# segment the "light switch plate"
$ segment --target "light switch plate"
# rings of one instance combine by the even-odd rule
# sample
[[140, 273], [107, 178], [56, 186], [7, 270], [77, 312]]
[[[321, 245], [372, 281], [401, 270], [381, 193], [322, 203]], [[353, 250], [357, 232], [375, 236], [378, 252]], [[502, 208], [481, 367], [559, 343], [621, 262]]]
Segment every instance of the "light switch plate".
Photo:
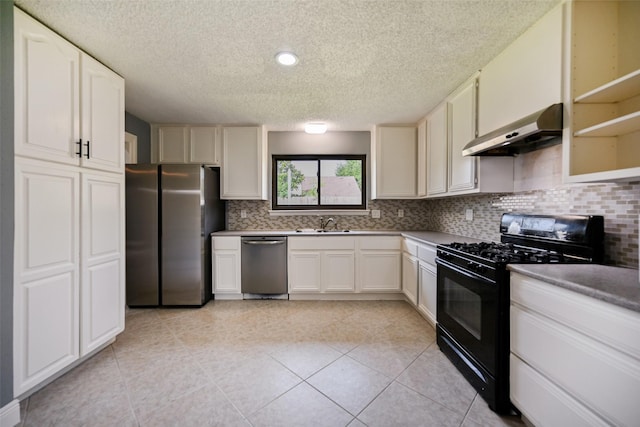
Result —
[[381, 216], [380, 210], [371, 210], [371, 217], [375, 219], [379, 219]]
[[473, 219], [473, 209], [466, 209], [465, 215], [465, 219], [468, 221], [472, 221]]
[[398, 209], [397, 214], [399, 218], [403, 218], [404, 216], [404, 210], [402, 209]]
[[247, 213], [245, 209], [242, 209], [240, 212], [240, 214], [241, 218], [245, 218], [247, 217]]

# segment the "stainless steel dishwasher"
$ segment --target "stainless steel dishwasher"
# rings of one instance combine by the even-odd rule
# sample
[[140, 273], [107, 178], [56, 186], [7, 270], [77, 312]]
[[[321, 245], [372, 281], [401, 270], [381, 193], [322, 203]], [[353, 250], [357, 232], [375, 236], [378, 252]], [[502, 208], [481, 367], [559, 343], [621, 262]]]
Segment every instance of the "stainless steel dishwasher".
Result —
[[287, 236], [252, 236], [250, 237], [242, 237], [241, 262], [241, 290], [243, 294], [274, 295], [287, 294]]

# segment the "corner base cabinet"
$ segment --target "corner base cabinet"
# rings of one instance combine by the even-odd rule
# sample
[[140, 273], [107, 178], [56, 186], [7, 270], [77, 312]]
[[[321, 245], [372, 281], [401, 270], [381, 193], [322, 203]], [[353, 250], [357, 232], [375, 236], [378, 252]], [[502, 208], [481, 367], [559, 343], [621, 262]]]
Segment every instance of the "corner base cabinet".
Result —
[[640, 314], [521, 274], [511, 273], [510, 342], [510, 398], [514, 405], [536, 426], [635, 426], [640, 418], [640, 406], [636, 403], [640, 390]]

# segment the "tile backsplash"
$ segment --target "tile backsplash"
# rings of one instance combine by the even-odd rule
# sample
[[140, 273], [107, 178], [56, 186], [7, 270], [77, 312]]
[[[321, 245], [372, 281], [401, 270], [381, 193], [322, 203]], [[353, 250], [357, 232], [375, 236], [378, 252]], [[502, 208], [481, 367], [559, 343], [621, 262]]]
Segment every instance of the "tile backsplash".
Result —
[[[640, 208], [640, 182], [568, 185], [559, 185], [551, 189], [524, 191], [506, 194], [475, 195], [423, 200], [369, 200], [369, 209], [381, 210], [381, 217], [375, 220], [369, 216], [333, 216], [337, 221], [339, 228], [348, 229], [400, 230], [431, 230], [488, 240], [500, 240], [499, 227], [501, 214], [505, 212], [516, 212], [558, 215], [565, 214], [603, 215], [605, 219], [605, 245], [606, 263], [625, 267], [638, 268], [638, 235]], [[228, 229], [233, 230], [287, 230], [299, 228], [318, 228], [320, 216], [269, 216], [269, 201], [228, 201]], [[473, 220], [467, 221], [464, 216], [467, 209], [473, 209]], [[246, 218], [241, 218], [241, 209], [246, 211]], [[398, 210], [403, 210], [404, 216], [398, 217]]]

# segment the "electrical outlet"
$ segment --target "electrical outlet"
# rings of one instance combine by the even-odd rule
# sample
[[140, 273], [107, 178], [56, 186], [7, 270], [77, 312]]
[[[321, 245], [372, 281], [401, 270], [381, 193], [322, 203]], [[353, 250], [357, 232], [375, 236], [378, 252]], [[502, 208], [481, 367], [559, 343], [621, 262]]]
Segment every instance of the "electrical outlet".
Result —
[[404, 216], [404, 210], [402, 209], [398, 209], [397, 214], [399, 218], [403, 218]]
[[473, 209], [466, 209], [465, 214], [465, 219], [468, 221], [472, 221], [473, 219]]
[[379, 219], [381, 217], [381, 213], [380, 210], [371, 210], [371, 217], [375, 219]]
[[242, 209], [240, 212], [241, 219], [242, 218], [247, 218], [247, 213], [245, 209]]

